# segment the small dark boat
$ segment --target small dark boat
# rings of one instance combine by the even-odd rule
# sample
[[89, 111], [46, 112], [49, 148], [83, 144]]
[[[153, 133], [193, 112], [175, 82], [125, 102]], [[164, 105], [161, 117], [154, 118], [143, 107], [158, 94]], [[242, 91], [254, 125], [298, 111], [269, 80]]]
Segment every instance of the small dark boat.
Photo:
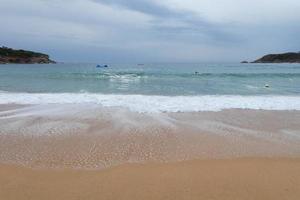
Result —
[[107, 65], [98, 65], [95, 67], [100, 68], [107, 68], [109, 66]]

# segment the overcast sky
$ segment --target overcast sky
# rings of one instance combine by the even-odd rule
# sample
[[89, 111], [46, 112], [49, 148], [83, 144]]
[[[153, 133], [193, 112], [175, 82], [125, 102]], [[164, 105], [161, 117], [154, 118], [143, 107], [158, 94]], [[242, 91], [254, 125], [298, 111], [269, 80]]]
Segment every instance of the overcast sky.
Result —
[[264, 54], [291, 51], [300, 51], [300, 0], [0, 0], [0, 45], [44, 52], [50, 54], [52, 58], [59, 61], [90, 62], [207, 62], [237, 62], [243, 60], [252, 60]]

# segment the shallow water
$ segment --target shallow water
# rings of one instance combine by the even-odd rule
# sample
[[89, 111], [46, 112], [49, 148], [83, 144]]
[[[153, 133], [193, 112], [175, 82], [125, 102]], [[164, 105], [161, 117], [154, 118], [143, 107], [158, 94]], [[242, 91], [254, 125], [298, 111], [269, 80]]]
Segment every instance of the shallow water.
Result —
[[[79, 93], [122, 94], [157, 95], [171, 96], [194, 95], [300, 95], [300, 64], [146, 64], [142, 66], [134, 64], [112, 64], [107, 68], [96, 68], [96, 64], [58, 64], [54, 65], [0, 65], [0, 90], [4, 91], [13, 92], [44, 93]], [[265, 88], [266, 84], [271, 87]]]

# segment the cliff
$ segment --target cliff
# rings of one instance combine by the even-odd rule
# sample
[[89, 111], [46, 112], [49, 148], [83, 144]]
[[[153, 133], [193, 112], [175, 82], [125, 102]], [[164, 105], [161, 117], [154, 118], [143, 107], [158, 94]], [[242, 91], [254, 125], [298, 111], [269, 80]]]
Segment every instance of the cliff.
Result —
[[271, 54], [264, 56], [261, 58], [251, 63], [300, 63], [300, 52], [296, 53], [291, 53], [275, 54]]
[[11, 63], [20, 64], [44, 64], [55, 63], [55, 61], [50, 60], [49, 56], [45, 54], [35, 52], [31, 51], [21, 50], [15, 50], [10, 48], [4, 47], [0, 47], [0, 64], [7, 64]]

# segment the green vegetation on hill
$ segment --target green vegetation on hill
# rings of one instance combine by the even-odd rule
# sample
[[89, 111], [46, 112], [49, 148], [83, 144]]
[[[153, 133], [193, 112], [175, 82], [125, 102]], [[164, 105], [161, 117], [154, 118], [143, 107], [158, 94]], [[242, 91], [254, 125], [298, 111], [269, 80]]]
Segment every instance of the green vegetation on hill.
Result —
[[50, 57], [48, 55], [44, 54], [31, 51], [21, 50], [15, 50], [11, 48], [4, 47], [0, 47], [0, 56], [18, 57], [25, 57], [23, 58], [32, 57], [42, 57], [46, 56]]
[[54, 61], [50, 60], [48, 55], [41, 53], [31, 51], [23, 50], [17, 50], [10, 48], [4, 47], [0, 47], [0, 63], [4, 64], [7, 63], [22, 63], [26, 64], [43, 63], [55, 63]]

